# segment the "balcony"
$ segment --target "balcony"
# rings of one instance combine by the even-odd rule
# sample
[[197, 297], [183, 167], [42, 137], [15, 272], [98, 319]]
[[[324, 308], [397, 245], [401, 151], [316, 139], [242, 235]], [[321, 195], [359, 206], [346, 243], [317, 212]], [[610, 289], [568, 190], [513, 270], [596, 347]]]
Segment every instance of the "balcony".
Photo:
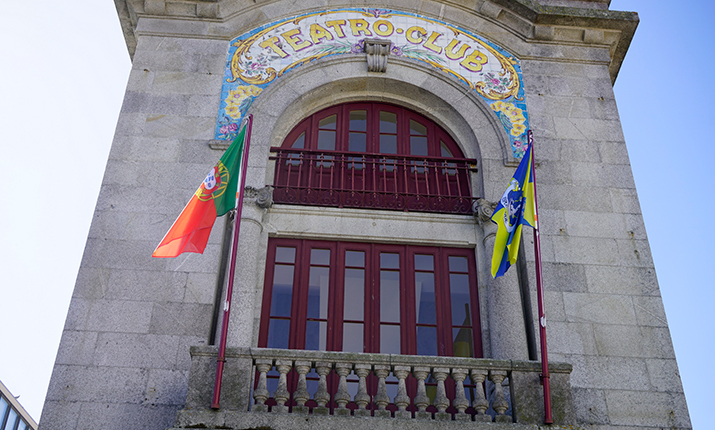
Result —
[[[227, 351], [220, 411], [209, 410], [216, 364], [217, 347], [191, 347], [192, 360], [186, 406], [177, 416], [176, 428], [211, 428], [234, 429], [257, 428], [284, 428], [314, 430], [316, 426], [346, 430], [368, 428], [409, 428], [424, 429], [493, 426], [498, 423], [515, 429], [543, 422], [543, 399], [539, 376], [541, 368], [538, 362], [465, 358], [329, 352], [256, 348], [234, 348]], [[550, 367], [554, 424], [575, 424], [570, 382], [571, 365], [551, 362]]]
[[276, 161], [273, 198], [276, 203], [306, 205], [461, 214], [472, 214], [472, 198], [470, 173], [476, 171], [476, 160], [470, 159], [328, 151], [273, 147], [271, 159]]

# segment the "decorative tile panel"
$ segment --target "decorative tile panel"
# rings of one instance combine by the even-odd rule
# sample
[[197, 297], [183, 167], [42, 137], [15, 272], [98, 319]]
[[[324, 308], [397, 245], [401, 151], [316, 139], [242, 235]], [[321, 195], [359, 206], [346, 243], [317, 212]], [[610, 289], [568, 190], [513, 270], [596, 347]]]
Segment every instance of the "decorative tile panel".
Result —
[[390, 54], [428, 64], [459, 80], [486, 101], [498, 117], [510, 137], [513, 155], [516, 159], [522, 156], [526, 147], [526, 131], [528, 127], [528, 117], [524, 97], [520, 64], [516, 58], [501, 48], [472, 33], [444, 22], [410, 13], [384, 9], [356, 8], [323, 11], [305, 14], [261, 26], [232, 40], [228, 53], [215, 136], [218, 140], [232, 140], [236, 135], [241, 121], [254, 100], [268, 85], [295, 68], [324, 57], [336, 55], [364, 55], [365, 39], [382, 39], [391, 42]]

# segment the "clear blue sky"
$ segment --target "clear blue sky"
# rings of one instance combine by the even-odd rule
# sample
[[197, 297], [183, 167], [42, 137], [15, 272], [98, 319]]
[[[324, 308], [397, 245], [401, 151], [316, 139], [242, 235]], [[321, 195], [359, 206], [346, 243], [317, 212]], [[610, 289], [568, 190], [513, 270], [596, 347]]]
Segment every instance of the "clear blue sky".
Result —
[[[8, 185], [8, 194], [0, 205], [0, 311], [0, 378], [35, 419], [39, 417], [92, 215], [131, 65], [112, 0], [37, 0], [31, 5], [13, 1], [3, 5], [6, 19], [0, 27], [2, 67], [0, 73], [0, 183]], [[713, 170], [709, 145], [713, 132], [710, 106], [714, 97], [712, 84], [715, 1], [612, 0], [611, 9], [639, 11], [641, 22], [615, 86], [617, 99], [653, 255], [694, 427], [706, 429], [711, 420], [710, 390], [715, 383], [715, 366], [710, 365], [715, 354], [715, 291], [713, 277], [706, 270], [712, 260], [713, 228], [703, 221], [711, 216], [714, 206], [706, 191]]]

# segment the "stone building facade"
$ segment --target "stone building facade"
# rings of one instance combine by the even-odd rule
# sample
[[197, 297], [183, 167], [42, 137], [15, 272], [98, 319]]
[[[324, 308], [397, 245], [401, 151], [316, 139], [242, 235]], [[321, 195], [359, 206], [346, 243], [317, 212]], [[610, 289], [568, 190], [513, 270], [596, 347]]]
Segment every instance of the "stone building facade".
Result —
[[[524, 258], [501, 279], [489, 275], [495, 227], [487, 218], [523, 155], [528, 128], [534, 133], [547, 324], [555, 424], [587, 428], [630, 429], [691, 428], [690, 422], [612, 89], [638, 22], [637, 13], [609, 11], [609, 0], [386, 0], [382, 2], [315, 0], [115, 0], [133, 66], [40, 423], [40, 429], [293, 428], [432, 428], [475, 427], [494, 420], [505, 428], [543, 423], [543, 401], [539, 378], [533, 239], [524, 234]], [[151, 259], [152, 251], [249, 114], [254, 117], [229, 332], [227, 360], [220, 409], [210, 410], [231, 220], [218, 219], [204, 254], [184, 254], [174, 259]]]

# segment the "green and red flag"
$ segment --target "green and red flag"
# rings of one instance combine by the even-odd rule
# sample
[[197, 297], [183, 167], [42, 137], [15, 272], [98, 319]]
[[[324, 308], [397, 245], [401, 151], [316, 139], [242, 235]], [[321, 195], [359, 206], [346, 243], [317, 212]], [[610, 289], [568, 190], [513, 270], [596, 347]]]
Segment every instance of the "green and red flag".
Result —
[[203, 253], [216, 218], [235, 208], [236, 202], [236, 194], [240, 178], [240, 168], [244, 150], [247, 127], [243, 127], [236, 138], [218, 162], [210, 171], [194, 195], [183, 210], [154, 252], [151, 256], [162, 258], [173, 258], [185, 252]]

